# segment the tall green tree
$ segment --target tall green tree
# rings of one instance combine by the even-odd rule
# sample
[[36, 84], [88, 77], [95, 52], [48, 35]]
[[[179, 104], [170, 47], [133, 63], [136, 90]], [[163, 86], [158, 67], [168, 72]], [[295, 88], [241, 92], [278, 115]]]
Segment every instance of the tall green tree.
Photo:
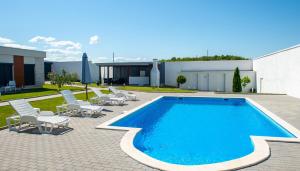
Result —
[[237, 67], [234, 72], [233, 80], [233, 84], [232, 91], [235, 92], [241, 92], [242, 90], [242, 88], [241, 81], [239, 68]]

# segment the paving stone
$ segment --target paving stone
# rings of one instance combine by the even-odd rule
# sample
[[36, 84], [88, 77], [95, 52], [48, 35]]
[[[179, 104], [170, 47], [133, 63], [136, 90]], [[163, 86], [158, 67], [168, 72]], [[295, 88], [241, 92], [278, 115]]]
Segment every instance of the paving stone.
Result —
[[[120, 106], [105, 106], [104, 116], [97, 118], [86, 118], [72, 117], [70, 125], [73, 130], [61, 135], [45, 135], [33, 134], [29, 132], [18, 133], [13, 131], [4, 130], [0, 131], [0, 156], [1, 160], [0, 165], [0, 170], [80, 170], [155, 170], [131, 158], [121, 150], [120, 145], [121, 139], [126, 132], [122, 131], [107, 130], [95, 129], [96, 126], [122, 113], [140, 105], [161, 95], [175, 95], [166, 93], [164, 94], [135, 92], [140, 100], [132, 102], [128, 102], [128, 105]], [[269, 159], [254, 166], [242, 169], [246, 171], [275, 170], [300, 170], [300, 144], [292, 143], [268, 142], [272, 153]], [[295, 98], [283, 95], [247, 95], [252, 99], [273, 112], [300, 130], [300, 100]], [[194, 94], [184, 94], [191, 96], [219, 96], [234, 97], [242, 95], [224, 95], [202, 92]]]

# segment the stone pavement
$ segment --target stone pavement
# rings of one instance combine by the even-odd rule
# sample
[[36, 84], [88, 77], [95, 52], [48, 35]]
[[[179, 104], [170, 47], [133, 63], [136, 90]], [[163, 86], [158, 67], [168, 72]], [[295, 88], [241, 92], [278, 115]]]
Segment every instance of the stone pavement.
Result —
[[[135, 92], [141, 101], [130, 102], [124, 106], [105, 106], [104, 116], [97, 118], [86, 118], [72, 117], [70, 126], [73, 130], [61, 135], [46, 135], [34, 134], [30, 131], [19, 133], [13, 131], [9, 132], [7, 129], [0, 131], [0, 170], [94, 170], [155, 170], [146, 166], [131, 158], [120, 149], [120, 141], [125, 132], [123, 131], [95, 129], [96, 126], [120, 114], [124, 111], [129, 110], [161, 95], [166, 95], [166, 93], [162, 94], [156, 93], [145, 93]], [[241, 170], [251, 170], [255, 171], [260, 170], [300, 170], [300, 144], [292, 143], [287, 143], [269, 142], [271, 149], [271, 157], [267, 160], [257, 165], [243, 169]], [[292, 97], [281, 95], [249, 95], [249, 97], [273, 112], [299, 129], [300, 129], [300, 100]], [[201, 96], [224, 96], [229, 97], [235, 95], [216, 95], [212, 93], [199, 92], [191, 94], [179, 94], [192, 96], [196, 95]]]

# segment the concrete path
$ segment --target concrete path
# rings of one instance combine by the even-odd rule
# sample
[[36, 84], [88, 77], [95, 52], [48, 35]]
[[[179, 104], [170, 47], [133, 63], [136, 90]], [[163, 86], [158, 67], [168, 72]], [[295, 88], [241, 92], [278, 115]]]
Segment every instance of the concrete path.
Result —
[[[43, 100], [53, 98], [60, 97], [63, 95], [59, 94], [56, 94], [54, 95], [43, 96], [30, 98], [25, 99], [30, 102], [33, 101]], [[7, 102], [2, 102], [1, 104], [0, 102], [0, 106], [5, 106], [10, 104]], [[86, 92], [84, 91], [78, 91], [76, 92], [72, 93], [74, 94], [78, 94]], [[90, 92], [90, 90], [87, 91]]]
[[[120, 142], [126, 131], [107, 130], [95, 129], [96, 126], [122, 113], [140, 105], [161, 95], [174, 95], [174, 93], [170, 94], [149, 93], [135, 92], [140, 100], [133, 102], [127, 102], [127, 105], [121, 106], [105, 106], [104, 116], [97, 118], [84, 118], [72, 117], [70, 125], [73, 130], [62, 135], [41, 135], [30, 132], [17, 133], [13, 131], [9, 132], [7, 129], [0, 131], [0, 156], [1, 160], [0, 165], [0, 170], [57, 170], [96, 170], [107, 171], [124, 170], [128, 171], [155, 170], [131, 158], [120, 149]], [[271, 157], [265, 161], [254, 166], [242, 169], [242, 170], [253, 171], [295, 171], [300, 170], [300, 144], [292, 143], [268, 142], [271, 149]], [[300, 100], [292, 97], [281, 95], [243, 95], [254, 100], [297, 128], [300, 129]], [[175, 95], [198, 96], [211, 96], [236, 97], [242, 95], [216, 95], [212, 93], [201, 92], [193, 94], [175, 94]]]

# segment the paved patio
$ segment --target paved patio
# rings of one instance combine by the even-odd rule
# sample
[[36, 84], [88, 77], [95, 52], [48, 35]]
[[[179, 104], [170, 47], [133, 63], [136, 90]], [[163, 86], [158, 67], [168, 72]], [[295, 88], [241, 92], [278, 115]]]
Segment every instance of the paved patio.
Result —
[[[95, 129], [96, 126], [118, 115], [124, 111], [129, 110], [161, 95], [169, 95], [171, 94], [145, 93], [137, 93], [136, 93], [140, 101], [132, 102], [128, 102], [128, 105], [120, 107], [107, 106], [104, 112], [105, 116], [97, 118], [80, 118], [72, 117], [70, 126], [74, 129], [62, 135], [42, 135], [25, 132], [24, 133], [10, 132], [7, 129], [0, 131], [0, 170], [94, 170], [154, 170], [127, 156], [121, 149], [119, 144], [121, 139], [125, 132], [119, 131]], [[300, 144], [294, 143], [289, 143], [269, 142], [271, 150], [271, 157], [267, 160], [257, 165], [243, 169], [241, 170], [251, 170], [255, 171], [262, 170], [300, 170]], [[292, 97], [281, 95], [247, 95], [249, 97], [276, 114], [300, 130], [300, 100]], [[226, 96], [228, 97], [236, 95], [216, 95], [212, 93], [199, 92], [194, 94], [181, 94], [179, 95], [200, 96]]]

